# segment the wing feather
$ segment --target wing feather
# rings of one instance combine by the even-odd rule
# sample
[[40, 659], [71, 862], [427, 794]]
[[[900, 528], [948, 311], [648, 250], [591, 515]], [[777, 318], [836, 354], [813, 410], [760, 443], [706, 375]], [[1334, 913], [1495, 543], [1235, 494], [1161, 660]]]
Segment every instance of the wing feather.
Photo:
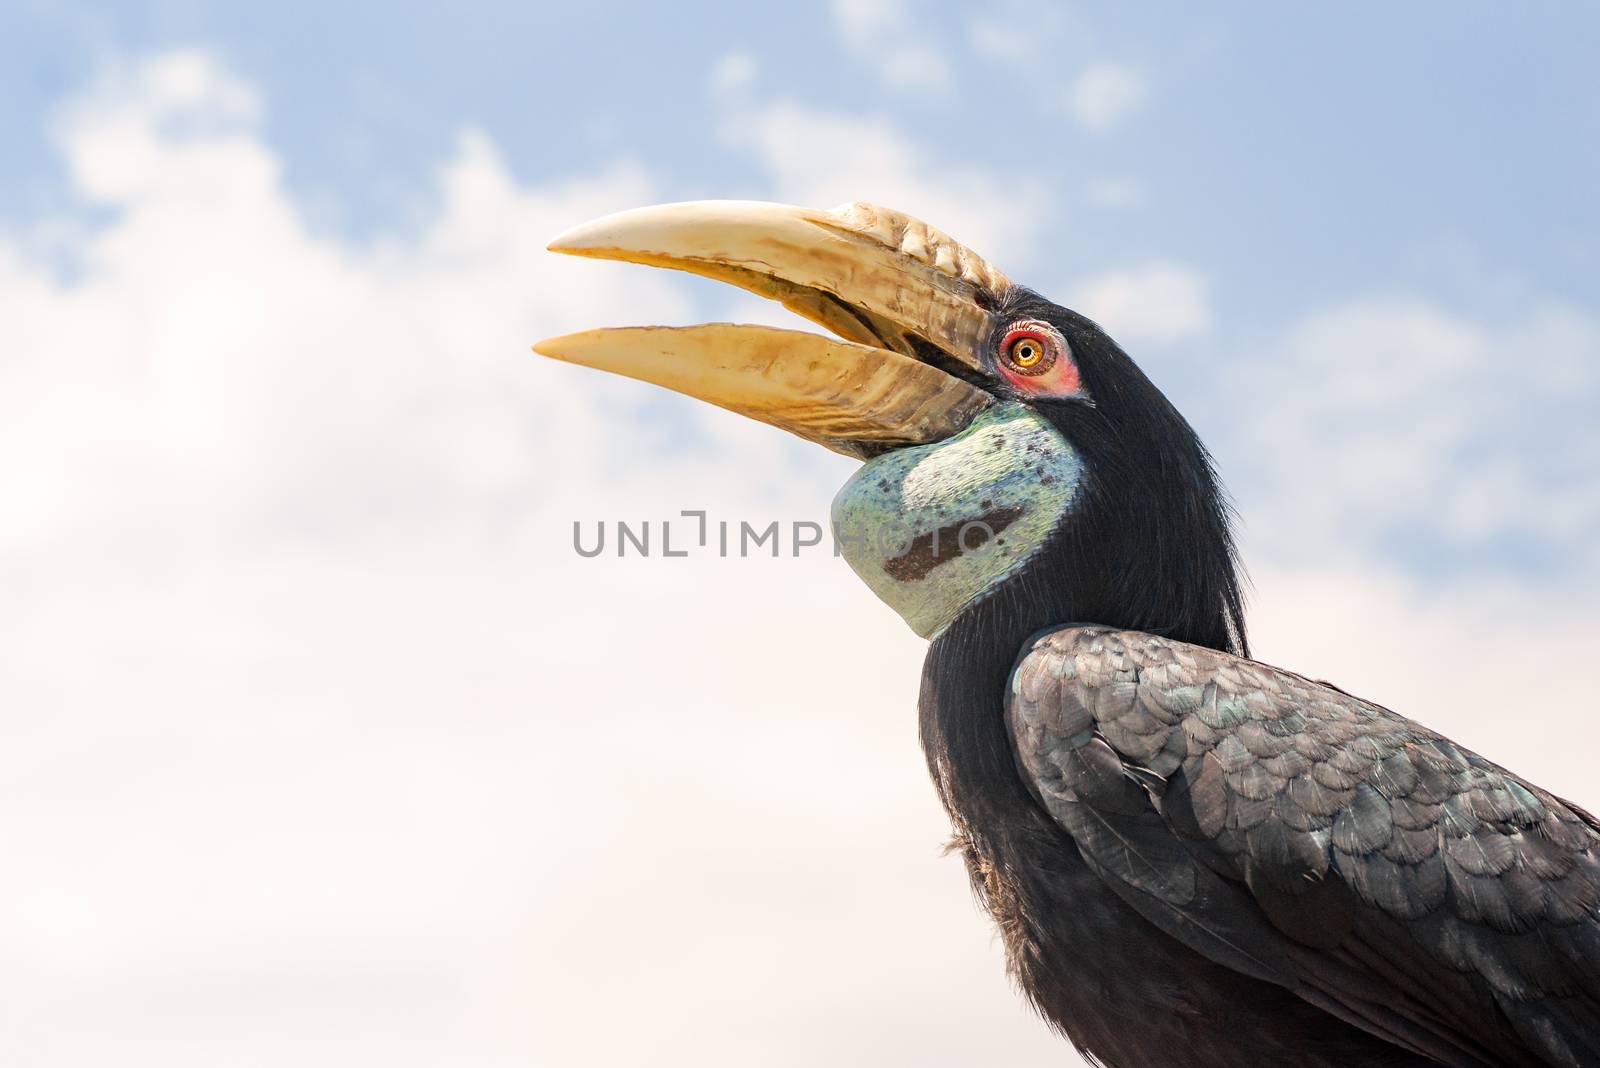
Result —
[[1035, 638], [1014, 671], [1006, 710], [1019, 765], [1036, 796], [1108, 886], [1168, 933], [1222, 964], [1287, 986], [1306, 999], [1399, 1045], [1453, 1064], [1600, 1064], [1600, 833], [1592, 816], [1414, 722], [1329, 686], [1223, 653], [1134, 632], [1077, 626]]

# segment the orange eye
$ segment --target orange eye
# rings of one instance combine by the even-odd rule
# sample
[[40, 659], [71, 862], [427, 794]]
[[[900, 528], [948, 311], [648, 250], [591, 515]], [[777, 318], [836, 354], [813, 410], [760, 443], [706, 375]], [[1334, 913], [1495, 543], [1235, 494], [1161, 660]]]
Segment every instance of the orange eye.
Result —
[[1020, 368], [1030, 368], [1037, 364], [1043, 357], [1044, 353], [1042, 346], [1034, 339], [1025, 337], [1017, 341], [1012, 347], [1011, 358], [1013, 363]]
[[1037, 375], [1047, 371], [1055, 361], [1054, 348], [1044, 336], [1031, 330], [1012, 330], [1005, 339], [1002, 346], [1002, 355], [1013, 369], [1026, 375]]
[[1078, 367], [1069, 344], [1059, 329], [1048, 321], [1028, 318], [1016, 320], [1009, 324], [995, 351], [995, 369], [1011, 389], [1027, 396], [1045, 399], [1089, 398], [1082, 384]]

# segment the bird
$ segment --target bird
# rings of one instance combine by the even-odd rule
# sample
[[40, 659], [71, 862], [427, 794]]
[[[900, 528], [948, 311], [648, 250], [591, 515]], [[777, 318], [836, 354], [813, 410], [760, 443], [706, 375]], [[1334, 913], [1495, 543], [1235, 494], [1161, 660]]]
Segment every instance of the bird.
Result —
[[[1250, 658], [1232, 512], [1206, 449], [1184, 416], [1098, 324], [1022, 285], [946, 234], [904, 213], [860, 202], [825, 211], [753, 201], [699, 201], [627, 210], [574, 227], [548, 245], [558, 253], [695, 272], [775, 300], [832, 334], [752, 325], [608, 328], [567, 334], [533, 346], [546, 356], [657, 384], [767, 423], [862, 462], [831, 503], [832, 532], [846, 562], [928, 644], [917, 702], [921, 748], [976, 894], [1000, 930], [1012, 976], [1033, 1007], [1089, 1061], [1107, 1068], [1600, 1065], [1600, 820], [1415, 721], [1331, 685]], [[1515, 684], [1486, 669], [1485, 683], [1515, 702]]]

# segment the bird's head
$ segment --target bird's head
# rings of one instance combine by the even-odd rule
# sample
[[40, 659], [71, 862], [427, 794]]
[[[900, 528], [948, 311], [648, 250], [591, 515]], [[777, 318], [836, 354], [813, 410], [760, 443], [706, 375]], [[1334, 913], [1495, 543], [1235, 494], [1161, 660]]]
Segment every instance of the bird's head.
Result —
[[900, 213], [861, 203], [823, 212], [765, 203], [706, 201], [638, 209], [584, 224], [551, 242], [552, 251], [680, 269], [726, 281], [778, 301], [837, 336], [732, 324], [604, 329], [551, 338], [534, 346], [541, 354], [663, 385], [776, 426], [865, 462], [833, 501], [834, 536], [852, 569], [920, 635], [933, 637], [964, 613], [1002, 591], [1039, 625], [1080, 621], [1142, 629], [1220, 648], [1242, 648], [1242, 615], [1227, 513], [1206, 452], [1189, 425], [1124, 352], [1095, 323], [1024, 288], [941, 232]]

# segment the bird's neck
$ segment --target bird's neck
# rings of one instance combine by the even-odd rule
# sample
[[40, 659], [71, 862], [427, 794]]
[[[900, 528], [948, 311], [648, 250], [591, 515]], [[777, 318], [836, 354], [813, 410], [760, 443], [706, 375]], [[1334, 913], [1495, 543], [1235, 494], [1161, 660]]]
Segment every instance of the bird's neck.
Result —
[[[1237, 601], [1223, 595], [1182, 598], [1193, 609], [1178, 613], [1164, 603], [1134, 604], [1116, 598], [1118, 582], [1061, 582], [1061, 575], [1104, 575], [1112, 572], [1112, 563], [1078, 557], [1074, 566], [1063, 569], [1058, 554], [1045, 553], [1017, 575], [970, 605], [932, 640], [925, 660], [919, 702], [920, 733], [924, 752], [944, 803], [959, 824], [994, 806], [1033, 806], [1017, 773], [1002, 710], [1011, 672], [1028, 639], [1043, 631], [1077, 623], [1159, 631], [1165, 637], [1228, 651], [1240, 651], [1242, 628], [1235, 622]], [[1233, 590], [1231, 548], [1224, 538], [1215, 547]]]
[[1015, 767], [1003, 717], [1003, 701], [1009, 674], [1027, 638], [1048, 627], [1073, 621], [1066, 607], [1030, 583], [1005, 583], [962, 613], [931, 641], [924, 665], [919, 702], [919, 726], [923, 751], [942, 800], [961, 834], [970, 826], [1000, 826], [1002, 821], [985, 818], [989, 811], [1033, 807]]

